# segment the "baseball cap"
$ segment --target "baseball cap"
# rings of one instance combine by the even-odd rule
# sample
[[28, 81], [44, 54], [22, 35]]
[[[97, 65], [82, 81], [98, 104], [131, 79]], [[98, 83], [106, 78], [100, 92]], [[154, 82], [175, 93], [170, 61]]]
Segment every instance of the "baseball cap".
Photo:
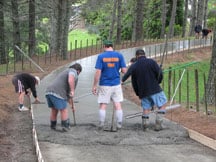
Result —
[[36, 81], [37, 79], [37, 83], [39, 86], [40, 82], [40, 78], [37, 76], [35, 76]]
[[104, 45], [113, 45], [112, 41], [108, 40], [104, 40], [103, 44], [104, 42]]

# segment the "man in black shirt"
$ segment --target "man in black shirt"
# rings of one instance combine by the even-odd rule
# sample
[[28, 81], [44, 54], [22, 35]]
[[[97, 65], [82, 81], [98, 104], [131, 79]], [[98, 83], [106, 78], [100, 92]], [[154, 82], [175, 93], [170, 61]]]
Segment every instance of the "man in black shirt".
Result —
[[30, 92], [27, 90], [30, 89], [32, 93], [32, 94], [35, 99], [34, 103], [40, 103], [37, 96], [36, 85], [39, 85], [40, 81], [40, 78], [37, 76], [32, 76], [31, 74], [25, 73], [19, 73], [21, 74], [17, 74], [12, 78], [12, 82], [15, 88], [15, 92], [19, 94], [18, 101], [19, 99], [19, 103], [18, 110], [21, 111], [28, 111], [29, 109], [23, 105], [24, 101], [24, 96], [26, 95], [30, 95]]
[[196, 25], [194, 29], [195, 33], [195, 37], [198, 38], [200, 37], [200, 34], [202, 30], [202, 26], [198, 24], [199, 25]]
[[149, 114], [153, 106], [157, 106], [159, 110], [158, 111], [158, 112], [165, 113], [165, 106], [167, 102], [167, 98], [166, 98], [165, 94], [160, 86], [161, 81], [162, 83], [163, 76], [162, 71], [159, 65], [152, 59], [146, 58], [144, 50], [140, 49], [139, 48], [136, 52], [136, 56], [137, 60], [134, 64], [132, 64], [128, 70], [128, 73], [122, 78], [122, 82], [126, 81], [126, 80], [131, 74], [132, 80], [132, 85], [134, 90], [136, 94], [141, 100], [141, 105], [143, 109], [143, 114], [142, 118], [146, 118], [147, 119], [149, 118]]

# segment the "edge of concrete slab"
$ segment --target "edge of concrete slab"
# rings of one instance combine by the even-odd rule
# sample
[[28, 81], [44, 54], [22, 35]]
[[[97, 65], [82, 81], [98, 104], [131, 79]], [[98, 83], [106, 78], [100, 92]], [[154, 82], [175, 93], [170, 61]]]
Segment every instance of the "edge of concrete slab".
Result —
[[33, 143], [35, 147], [35, 151], [37, 158], [38, 162], [44, 162], [44, 161], [40, 148], [39, 144], [36, 130], [34, 120], [33, 108], [31, 105], [31, 110], [30, 110], [32, 121], [32, 129]]
[[204, 135], [191, 129], [185, 127], [186, 130], [188, 131], [189, 135], [190, 138], [206, 146], [215, 150], [216, 150], [216, 140], [215, 140]]

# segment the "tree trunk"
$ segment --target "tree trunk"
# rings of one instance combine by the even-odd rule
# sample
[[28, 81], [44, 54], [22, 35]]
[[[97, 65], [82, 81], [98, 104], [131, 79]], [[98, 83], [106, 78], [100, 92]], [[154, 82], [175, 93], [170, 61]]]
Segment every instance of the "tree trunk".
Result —
[[168, 38], [172, 38], [174, 36], [174, 32], [175, 18], [176, 14], [177, 0], [173, 0], [172, 8], [172, 12], [170, 21], [169, 26]]
[[134, 11], [132, 14], [133, 19], [132, 22], [132, 33], [131, 40], [134, 42], [136, 39], [136, 18], [137, 20], [136, 13], [136, 7], [132, 6], [132, 10]]
[[63, 8], [65, 1], [59, 0], [58, 1], [58, 7], [57, 14], [58, 12], [57, 17], [57, 55], [60, 55], [61, 57], [62, 51], [62, 45], [63, 41], [62, 43], [63, 37], [62, 31], [63, 29], [63, 15], [64, 11]]
[[57, 21], [58, 13], [57, 15], [58, 11], [57, 13], [58, 9], [58, 0], [53, 0], [52, 7], [51, 18], [51, 27], [50, 31], [51, 29], [50, 34], [50, 53], [52, 54], [56, 54], [58, 53], [57, 50], [58, 52], [57, 47], [57, 38], [58, 40], [57, 35]]
[[205, 0], [198, 0], [197, 16], [197, 24], [201, 25], [203, 28], [203, 24], [204, 12], [204, 6]]
[[194, 36], [194, 30], [196, 22], [196, 16], [197, 4], [197, 0], [193, 0], [192, 3], [191, 7], [192, 5], [192, 16], [190, 20], [190, 34], [188, 35], [193, 36]]
[[112, 21], [110, 27], [109, 35], [108, 39], [111, 40], [112, 40], [113, 36], [114, 24], [115, 26], [116, 18], [116, 12], [117, 4], [117, 0], [114, 0], [113, 8], [112, 17]]
[[13, 41], [14, 47], [13, 45], [14, 53], [14, 57], [15, 61], [21, 60], [21, 56], [18, 50], [15, 46], [17, 46], [21, 48], [20, 30], [19, 27], [19, 20], [18, 5], [17, 0], [11, 0], [12, 10], [12, 15], [13, 31]]
[[215, 90], [216, 84], [215, 86], [216, 80], [216, 28], [215, 26], [214, 33], [214, 37], [212, 51], [212, 55], [210, 65], [210, 67], [208, 79], [206, 87], [206, 99], [208, 104], [215, 104], [216, 100], [215, 102]]
[[62, 45], [62, 53], [63, 59], [67, 59], [67, 54], [68, 48], [67, 50], [68, 44], [68, 35], [69, 27], [70, 15], [70, 11], [71, 5], [69, 1], [65, 1], [64, 4], [64, 12], [63, 27], [63, 33], [61, 34], [63, 34], [62, 38], [63, 36]]
[[29, 50], [29, 56], [33, 56], [35, 53], [35, 41], [36, 43], [35, 36], [35, 0], [29, 0], [29, 47], [28, 52]]
[[162, 25], [161, 30], [160, 37], [161, 39], [164, 38], [165, 34], [166, 22], [167, 15], [166, 17], [167, 11], [167, 7], [166, 0], [162, 0], [162, 7], [161, 22]]
[[184, 13], [184, 17], [182, 29], [182, 37], [185, 37], [186, 35], [187, 19], [188, 15], [188, 0], [185, 0], [185, 5], [184, 9], [185, 7]]
[[135, 32], [136, 30], [135, 35], [135, 41], [142, 40], [143, 38], [143, 24], [144, 12], [143, 14], [144, 10], [144, 0], [137, 0], [136, 9], [136, 25]]
[[5, 34], [4, 29], [4, 10], [3, 12], [4, 6], [4, 0], [0, 0], [0, 64], [2, 64], [6, 63], [5, 44], [5, 39], [4, 32]]
[[203, 17], [204, 21], [203, 24], [203, 28], [208, 28], [207, 25], [207, 21], [208, 7], [208, 0], [203, 0], [205, 1], [204, 6], [204, 19]]
[[116, 37], [116, 43], [119, 44], [121, 43], [121, 23], [122, 19], [121, 21], [122, 17], [122, 0], [118, 0], [118, 8], [117, 12], [118, 10], [117, 17], [118, 15], [117, 20], [117, 37], [116, 35], [117, 39]]

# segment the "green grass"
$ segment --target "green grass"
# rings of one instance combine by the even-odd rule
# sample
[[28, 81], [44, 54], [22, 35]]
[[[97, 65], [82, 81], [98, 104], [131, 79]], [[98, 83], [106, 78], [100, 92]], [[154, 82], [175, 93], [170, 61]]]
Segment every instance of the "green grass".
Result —
[[[74, 30], [70, 32], [69, 31], [68, 38], [68, 51], [72, 50], [76, 48], [85, 47], [93, 45], [95, 45], [97, 44], [97, 40], [99, 39], [98, 35], [94, 34], [87, 33], [89, 32], [85, 30]], [[48, 49], [48, 45], [46, 43], [42, 42], [41, 41], [38, 45], [39, 49], [40, 49], [40, 53], [45, 53]]]
[[70, 32], [68, 38], [68, 50], [76, 49], [75, 48], [75, 47], [77, 48], [89, 46], [94, 45], [96, 45], [98, 37], [98, 35], [94, 34], [89, 34], [87, 31], [83, 30], [74, 30]]
[[[173, 96], [178, 82], [184, 69], [185, 68], [186, 69], [185, 72], [182, 79], [181, 85], [176, 92], [175, 101], [187, 102], [187, 87], [189, 87], [189, 102], [195, 102], [196, 100], [196, 93], [195, 88], [196, 90], [195, 83], [195, 69], [197, 69], [198, 73], [198, 80], [199, 94], [199, 98], [200, 102], [203, 98], [204, 94], [204, 73], [207, 81], [207, 79], [210, 67], [209, 60], [204, 60], [204, 61], [197, 63], [187, 67], [187, 68], [184, 67], [185, 64], [185, 63], [174, 65], [170, 66], [175, 68], [177, 69], [172, 71], [171, 84], [169, 87], [168, 84], [169, 73], [165, 70], [164, 74], [164, 78], [162, 86], [168, 98], [170, 95], [170, 100]], [[171, 92], [169, 96], [168, 89], [168, 87], [172, 88], [171, 89]], [[190, 82], [187, 82], [187, 72], [188, 74], [188, 81]], [[177, 67], [183, 67], [183, 68], [176, 68]], [[180, 93], [179, 93], [181, 90], [181, 96]]]

